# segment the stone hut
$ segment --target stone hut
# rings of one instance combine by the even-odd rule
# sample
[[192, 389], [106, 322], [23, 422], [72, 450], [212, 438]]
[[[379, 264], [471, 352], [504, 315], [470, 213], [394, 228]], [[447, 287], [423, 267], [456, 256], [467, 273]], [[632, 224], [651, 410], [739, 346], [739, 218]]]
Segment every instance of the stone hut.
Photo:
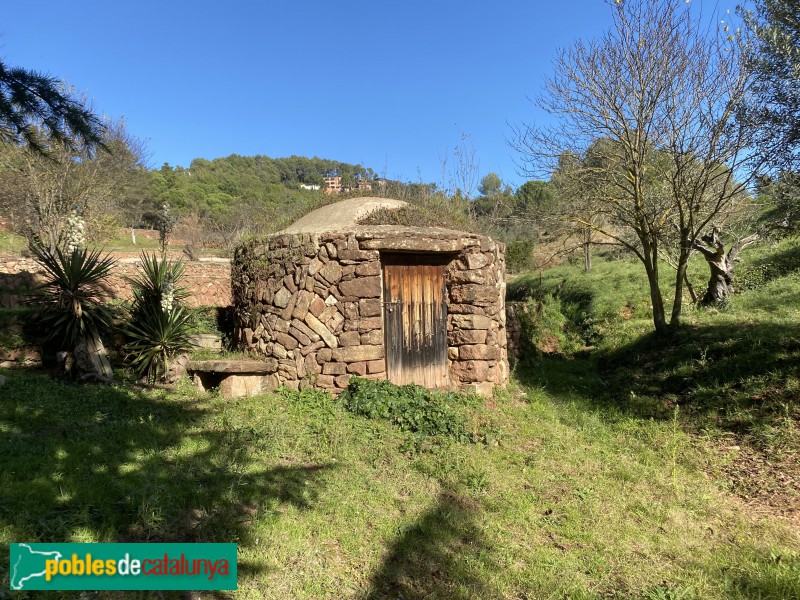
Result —
[[504, 386], [508, 380], [505, 310], [504, 246], [485, 236], [439, 228], [357, 224], [360, 218], [375, 208], [399, 208], [405, 202], [376, 198], [356, 198], [331, 204], [313, 212], [279, 234], [249, 241], [237, 247], [232, 264], [232, 289], [238, 346], [267, 363], [272, 374], [264, 376], [266, 389], [282, 385], [295, 389], [313, 386], [337, 392], [346, 387], [351, 376], [390, 380], [396, 384], [416, 383], [431, 388], [466, 389], [489, 395], [494, 385]]

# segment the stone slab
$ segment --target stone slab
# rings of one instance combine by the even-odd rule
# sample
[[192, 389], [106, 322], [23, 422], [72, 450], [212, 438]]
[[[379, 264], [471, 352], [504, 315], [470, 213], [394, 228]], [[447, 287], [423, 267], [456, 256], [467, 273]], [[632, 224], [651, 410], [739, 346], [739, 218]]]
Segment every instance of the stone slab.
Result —
[[277, 369], [277, 360], [267, 358], [264, 360], [215, 360], [189, 361], [186, 366], [187, 372], [198, 372], [234, 374], [269, 374], [274, 373]]

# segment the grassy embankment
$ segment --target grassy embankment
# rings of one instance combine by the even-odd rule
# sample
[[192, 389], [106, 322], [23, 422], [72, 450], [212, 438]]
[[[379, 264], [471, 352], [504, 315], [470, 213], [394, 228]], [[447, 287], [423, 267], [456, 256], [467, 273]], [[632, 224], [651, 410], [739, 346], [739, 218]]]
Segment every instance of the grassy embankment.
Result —
[[[567, 267], [545, 273], [541, 325], [552, 353], [533, 353], [515, 371], [515, 385], [488, 402], [465, 399], [454, 408], [476, 429], [494, 432], [488, 443], [458, 443], [447, 438], [420, 440], [382, 420], [371, 420], [346, 412], [339, 403], [320, 393], [282, 393], [226, 402], [183, 385], [172, 392], [140, 389], [127, 385], [81, 387], [53, 382], [33, 373], [4, 370], [8, 382], [0, 391], [0, 541], [237, 541], [240, 546], [239, 597], [377, 597], [508, 598], [800, 598], [800, 536], [796, 523], [762, 498], [746, 501], [748, 484], [731, 479], [740, 456], [750, 452], [759, 466], [768, 460], [786, 470], [796, 459], [800, 273], [792, 267], [790, 244], [750, 254], [750, 280], [762, 259], [775, 265], [778, 252], [787, 255], [785, 273], [739, 296], [725, 311], [688, 311], [686, 328], [666, 343], [651, 339], [643, 280], [636, 264], [599, 262], [589, 277]], [[7, 590], [7, 555], [0, 557], [0, 585]], [[540, 285], [534, 276], [515, 283], [517, 289]], [[570, 285], [587, 293], [569, 294]]]

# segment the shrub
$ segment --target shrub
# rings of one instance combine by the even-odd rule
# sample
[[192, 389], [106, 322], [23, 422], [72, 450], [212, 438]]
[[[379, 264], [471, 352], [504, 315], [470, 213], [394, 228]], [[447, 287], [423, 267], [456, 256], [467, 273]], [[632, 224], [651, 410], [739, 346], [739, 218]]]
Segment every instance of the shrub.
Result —
[[452, 405], [465, 400], [465, 396], [450, 392], [444, 393], [432, 392], [420, 386], [414, 385], [398, 386], [387, 381], [376, 381], [353, 377], [348, 387], [340, 397], [345, 409], [352, 413], [372, 419], [386, 419], [402, 430], [426, 436], [440, 435], [449, 437], [461, 442], [476, 442], [482, 440], [482, 436], [470, 433], [465, 416], [454, 409]]
[[131, 364], [139, 376], [153, 382], [165, 378], [169, 370], [169, 360], [178, 354], [192, 348], [189, 338], [192, 331], [193, 312], [182, 304], [189, 292], [178, 285], [184, 271], [182, 262], [142, 253], [142, 269], [138, 276], [130, 280], [133, 296], [129, 314], [129, 323], [123, 330], [130, 341], [125, 347], [131, 356]]
[[101, 255], [101, 251], [75, 247], [69, 253], [57, 248], [51, 250], [40, 244], [33, 244], [31, 250], [37, 262], [44, 270], [44, 280], [38, 289], [39, 293], [33, 300], [38, 306], [35, 317], [44, 336], [44, 344], [52, 344], [58, 350], [67, 349], [71, 351], [80, 343], [90, 336], [99, 336], [108, 332], [112, 325], [112, 314], [101, 301], [105, 291], [105, 281], [116, 261], [110, 257]]
[[506, 265], [509, 271], [516, 273], [527, 271], [533, 267], [533, 251], [536, 243], [532, 240], [519, 239], [508, 243], [506, 247]]

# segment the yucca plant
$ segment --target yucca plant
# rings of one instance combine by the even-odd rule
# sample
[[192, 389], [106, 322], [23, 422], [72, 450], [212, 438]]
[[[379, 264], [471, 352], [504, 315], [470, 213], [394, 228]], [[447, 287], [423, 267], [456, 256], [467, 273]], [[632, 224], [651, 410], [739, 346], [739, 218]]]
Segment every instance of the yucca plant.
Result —
[[184, 273], [183, 262], [142, 253], [142, 271], [135, 277], [130, 279], [133, 297], [129, 313], [129, 323], [123, 330], [130, 341], [126, 346], [131, 358], [131, 363], [138, 376], [152, 382], [165, 378], [169, 370], [169, 361], [176, 355], [193, 347], [189, 339], [191, 331], [193, 314], [183, 303], [189, 292], [178, 284]]
[[136, 311], [168, 308], [169, 304], [176, 305], [182, 305], [184, 300], [189, 296], [188, 290], [178, 285], [184, 274], [184, 266], [181, 260], [173, 261], [155, 254], [151, 255], [143, 252], [141, 256], [141, 271], [134, 277], [129, 279], [133, 293], [132, 312], [135, 319], [138, 315]]
[[167, 311], [149, 306], [139, 311], [136, 319], [131, 321], [125, 332], [131, 341], [125, 347], [132, 355], [131, 365], [139, 377], [155, 382], [165, 378], [169, 370], [169, 361], [176, 355], [191, 348], [192, 344], [189, 339], [191, 329], [192, 313], [183, 306], [177, 305]]
[[38, 288], [39, 294], [32, 299], [39, 306], [36, 315], [41, 331], [45, 332], [44, 342], [56, 345], [58, 350], [72, 350], [80, 343], [91, 337], [99, 336], [109, 331], [112, 325], [112, 314], [101, 301], [106, 292], [105, 281], [116, 261], [112, 257], [102, 255], [101, 251], [75, 247], [66, 253], [60, 249], [49, 249], [40, 244], [32, 244], [31, 250], [36, 260], [45, 271], [43, 283]]

